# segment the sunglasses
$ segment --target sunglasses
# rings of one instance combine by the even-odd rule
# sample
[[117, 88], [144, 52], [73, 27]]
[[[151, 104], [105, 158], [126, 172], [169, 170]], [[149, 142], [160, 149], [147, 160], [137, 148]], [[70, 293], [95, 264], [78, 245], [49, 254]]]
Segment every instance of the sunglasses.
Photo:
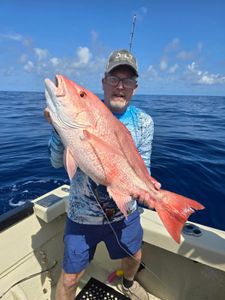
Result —
[[137, 81], [135, 79], [129, 78], [121, 78], [116, 76], [112, 76], [110, 75], [105, 78], [108, 85], [109, 84], [110, 86], [117, 87], [120, 82], [122, 82], [124, 88], [131, 89], [137, 88], [136, 87]]

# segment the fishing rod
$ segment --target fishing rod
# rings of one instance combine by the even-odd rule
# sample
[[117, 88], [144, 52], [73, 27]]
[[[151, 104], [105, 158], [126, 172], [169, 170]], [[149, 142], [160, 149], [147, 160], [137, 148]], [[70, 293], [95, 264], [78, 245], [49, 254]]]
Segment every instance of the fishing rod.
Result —
[[136, 22], [136, 15], [134, 15], [133, 18], [131, 31], [130, 36], [129, 51], [131, 51], [133, 40], [135, 28]]

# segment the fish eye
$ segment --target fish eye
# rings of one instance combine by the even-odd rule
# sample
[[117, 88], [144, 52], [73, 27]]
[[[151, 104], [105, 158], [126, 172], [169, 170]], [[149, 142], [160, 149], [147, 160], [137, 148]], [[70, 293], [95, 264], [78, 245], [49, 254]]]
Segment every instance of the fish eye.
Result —
[[81, 90], [80, 93], [80, 97], [85, 97], [86, 95], [85, 91]]

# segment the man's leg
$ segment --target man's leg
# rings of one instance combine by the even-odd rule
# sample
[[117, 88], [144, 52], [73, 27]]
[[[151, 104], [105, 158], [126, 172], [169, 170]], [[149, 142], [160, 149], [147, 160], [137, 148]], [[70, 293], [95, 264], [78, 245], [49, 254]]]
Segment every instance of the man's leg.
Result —
[[93, 258], [95, 252], [96, 246], [99, 242], [98, 237], [98, 233], [99, 231], [97, 226], [80, 224], [74, 222], [67, 218], [64, 237], [64, 247], [63, 270], [59, 280], [56, 289], [56, 300], [70, 300], [75, 299], [75, 295], [78, 284], [80, 279], [84, 273], [86, 268], [90, 262]]
[[[114, 259], [122, 258], [122, 267], [124, 274], [122, 285], [118, 285], [118, 289], [131, 299], [134, 300], [149, 300], [149, 296], [147, 292], [134, 278], [139, 268], [142, 256], [141, 245], [142, 247], [143, 230], [140, 223], [140, 217], [138, 212], [135, 212], [129, 216], [127, 220], [124, 220], [121, 227], [121, 222], [116, 223], [118, 224], [113, 224], [115, 232], [112, 234], [108, 234], [107, 245], [111, 258]], [[129, 257], [129, 253], [133, 253], [133, 255]], [[117, 238], [114, 237], [116, 232]]]
[[63, 271], [62, 270], [61, 275], [57, 284], [56, 291], [55, 299], [58, 300], [74, 300], [77, 287], [80, 279], [83, 275], [85, 271], [86, 270], [84, 270], [79, 273], [74, 274], [70, 274], [66, 273]]
[[134, 281], [134, 277], [136, 274], [140, 265], [142, 253], [141, 249], [134, 254], [134, 257], [127, 257], [122, 259], [122, 268], [124, 272], [123, 281], [121, 287], [121, 291], [132, 300], [148, 300], [150, 299], [148, 294], [146, 290], [136, 281]]
[[132, 257], [126, 257], [122, 259], [122, 269], [124, 272], [124, 278], [131, 281], [132, 279], [133, 281], [134, 277], [138, 270], [140, 265], [142, 254], [142, 253], [141, 249], [134, 254], [134, 258]]

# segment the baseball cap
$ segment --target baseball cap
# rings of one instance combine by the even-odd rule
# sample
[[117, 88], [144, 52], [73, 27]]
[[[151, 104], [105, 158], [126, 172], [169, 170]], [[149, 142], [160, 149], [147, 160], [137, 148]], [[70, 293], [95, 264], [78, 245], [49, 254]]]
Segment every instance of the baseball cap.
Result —
[[119, 49], [121, 50], [116, 50], [111, 53], [109, 57], [108, 62], [106, 66], [106, 72], [108, 73], [114, 69], [114, 68], [119, 66], [122, 65], [126, 65], [132, 68], [137, 76], [138, 76], [138, 68], [136, 60], [133, 54], [127, 50], [125, 49]]

